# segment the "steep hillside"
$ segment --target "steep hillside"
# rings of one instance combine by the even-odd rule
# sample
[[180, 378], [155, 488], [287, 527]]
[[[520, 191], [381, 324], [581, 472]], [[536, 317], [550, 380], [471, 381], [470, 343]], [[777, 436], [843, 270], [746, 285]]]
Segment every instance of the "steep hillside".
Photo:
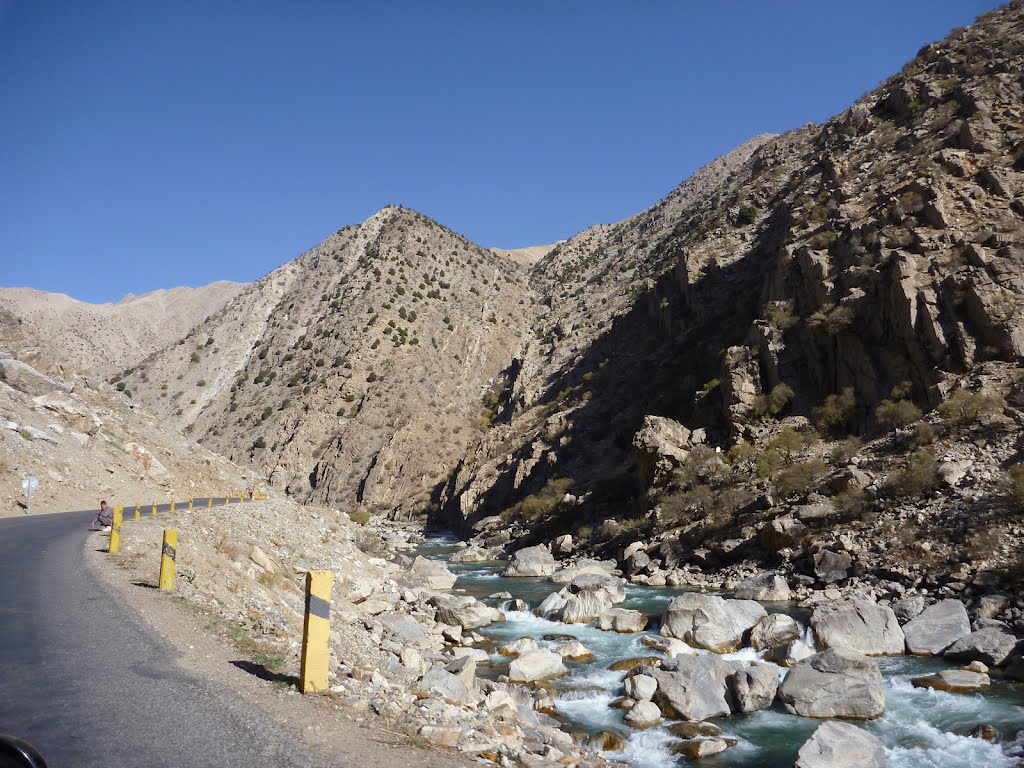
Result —
[[170, 419], [211, 448], [254, 468], [276, 486], [303, 500], [342, 505], [363, 504], [380, 510], [424, 508], [463, 454], [481, 438], [502, 406], [507, 372], [528, 333], [531, 305], [524, 267], [473, 244], [416, 212], [389, 206], [362, 224], [338, 231], [319, 246], [256, 283], [177, 344], [144, 361], [123, 383], [144, 406]]
[[[726, 561], [775, 554], [777, 541], [758, 554], [756, 538], [763, 527], [801, 504], [827, 502], [850, 484], [898, 521], [943, 484], [948, 489], [926, 507], [921, 532], [934, 534], [956, 563], [955, 531], [967, 522], [962, 505], [1006, 512], [985, 535], [1010, 541], [1019, 517], [1008, 513], [1005, 469], [1019, 457], [1015, 424], [1024, 423], [1017, 386], [1024, 328], [1021, 275], [1024, 268], [1024, 124], [1022, 108], [1024, 6], [1016, 2], [923, 52], [899, 74], [830, 122], [775, 137], [761, 137], [704, 169], [656, 207], [617, 225], [593, 228], [557, 247], [532, 269], [531, 283], [545, 308], [516, 382], [516, 414], [469, 456], [442, 495], [442, 521], [463, 528], [502, 510], [528, 539], [574, 530], [598, 546], [616, 538], [616, 526], [597, 528], [609, 517], [641, 537], [656, 534], [677, 549], [728, 538]], [[950, 471], [952, 461], [974, 468], [952, 484], [934, 476], [915, 493], [897, 493], [898, 478], [922, 464]], [[798, 489], [777, 476], [791, 463], [806, 474]], [[705, 441], [740, 458], [730, 463], [706, 455]], [[849, 461], [871, 463], [871, 472], [858, 474], [847, 467]], [[855, 441], [834, 457], [831, 448], [852, 434]], [[752, 503], [757, 515], [736, 517]], [[1018, 556], [1002, 552], [1003, 566]]]
[[38, 513], [97, 507], [101, 498], [132, 505], [136, 501], [166, 501], [171, 494], [183, 499], [189, 495], [237, 490], [258, 478], [185, 438], [171, 427], [136, 408], [124, 394], [115, 392], [110, 386], [51, 363], [53, 354], [4, 309], [0, 312], [0, 515], [23, 514], [25, 496], [19, 485], [24, 474], [35, 474], [41, 485], [33, 495], [32, 512]]
[[12, 311], [37, 337], [47, 339], [75, 369], [92, 372], [98, 378], [104, 378], [137, 362], [149, 354], [174, 342], [211, 314], [217, 311], [244, 288], [244, 284], [226, 281], [220, 281], [197, 288], [183, 287], [155, 291], [139, 296], [127, 296], [116, 304], [91, 304], [73, 299], [63, 294], [49, 293], [28, 288], [0, 288], [0, 307]]

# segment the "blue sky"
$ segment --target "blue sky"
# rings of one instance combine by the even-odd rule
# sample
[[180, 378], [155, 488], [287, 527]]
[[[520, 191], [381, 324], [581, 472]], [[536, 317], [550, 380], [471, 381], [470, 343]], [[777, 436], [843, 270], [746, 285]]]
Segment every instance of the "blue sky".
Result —
[[855, 2], [528, 2], [265, 2], [261, 0], [0, 0], [0, 285], [32, 286], [89, 301], [116, 301], [125, 294], [223, 279], [251, 281], [293, 258], [342, 226], [362, 220], [390, 202], [415, 208], [485, 246], [516, 247], [562, 239], [594, 223], [619, 220], [654, 203], [695, 169], [752, 136], [827, 119], [901, 67], [921, 47], [997, 4], [980, 0], [859, 0]]

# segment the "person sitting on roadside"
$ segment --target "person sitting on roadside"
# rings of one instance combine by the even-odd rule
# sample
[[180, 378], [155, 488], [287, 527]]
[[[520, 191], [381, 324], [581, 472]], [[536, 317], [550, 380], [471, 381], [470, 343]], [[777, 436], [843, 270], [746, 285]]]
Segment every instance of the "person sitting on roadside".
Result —
[[113, 518], [113, 512], [108, 507], [107, 502], [104, 500], [100, 502], [100, 509], [94, 521], [90, 527], [91, 530], [100, 530], [107, 531], [111, 530]]

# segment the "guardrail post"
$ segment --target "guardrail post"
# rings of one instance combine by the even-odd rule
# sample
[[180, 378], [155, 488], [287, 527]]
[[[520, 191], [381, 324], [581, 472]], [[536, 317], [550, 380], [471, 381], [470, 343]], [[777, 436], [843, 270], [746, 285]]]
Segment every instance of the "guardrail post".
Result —
[[190, 512], [193, 511], [193, 503], [194, 499], [191, 495], [189, 498], [188, 505], [188, 509]]
[[226, 491], [225, 496], [225, 505], [231, 504], [230, 503], [230, 496]]
[[177, 530], [167, 530], [163, 531], [163, 539], [161, 553], [161, 562], [159, 576], [159, 591], [173, 591], [174, 585], [176, 554], [178, 535]]
[[334, 575], [332, 571], [321, 570], [307, 572], [304, 628], [301, 657], [300, 678], [300, 692], [304, 694], [325, 691], [328, 686], [329, 661], [330, 609]]
[[113, 511], [112, 522], [110, 536], [108, 547], [108, 553], [115, 554], [119, 552], [121, 530], [123, 523], [123, 504], [117, 504]]
[[157, 516], [157, 505], [156, 501], [153, 501], [152, 506], [151, 514], [152, 518]]
[[175, 510], [175, 501], [174, 497], [171, 497], [170, 502], [170, 511], [172, 514]]
[[135, 521], [141, 521], [141, 503], [137, 501], [135, 507]]
[[208, 509], [212, 509], [213, 505], [213, 499], [212, 494], [208, 499]]

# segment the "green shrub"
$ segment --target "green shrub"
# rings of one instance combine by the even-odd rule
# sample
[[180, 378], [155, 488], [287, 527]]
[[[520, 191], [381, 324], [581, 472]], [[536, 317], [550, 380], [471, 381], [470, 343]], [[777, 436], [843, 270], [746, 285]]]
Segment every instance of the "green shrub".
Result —
[[963, 389], [957, 389], [948, 400], [940, 404], [937, 409], [940, 416], [944, 419], [963, 427], [977, 424], [985, 416], [1001, 410], [1002, 404], [999, 398], [979, 393], [973, 393]]
[[350, 520], [360, 526], [365, 526], [370, 522], [371, 516], [369, 511], [362, 508], [360, 508], [348, 514]]
[[889, 481], [890, 490], [896, 495], [909, 497], [922, 495], [934, 489], [938, 482], [938, 462], [932, 452], [924, 448], [919, 448], [911, 456], [905, 468]]
[[786, 467], [775, 473], [772, 477], [772, 483], [782, 496], [789, 496], [797, 493], [804, 494], [810, 491], [815, 487], [817, 482], [826, 472], [828, 468], [822, 459], [815, 457], [803, 462]]
[[501, 512], [501, 517], [507, 521], [519, 520], [529, 522], [541, 519], [549, 515], [557, 509], [566, 493], [572, 489], [574, 482], [568, 478], [554, 478], [535, 494], [529, 495], [511, 507]]
[[784, 331], [793, 326], [798, 322], [799, 318], [794, 314], [793, 301], [775, 301], [767, 304], [765, 313], [768, 321], [777, 328]]
[[794, 454], [803, 450], [808, 444], [808, 438], [807, 436], [791, 427], [785, 427], [776, 437], [771, 440], [767, 446], [769, 450], [773, 450], [779, 453], [787, 464], [791, 463]]
[[875, 417], [878, 422], [890, 428], [895, 435], [900, 428], [908, 425], [920, 419], [923, 415], [921, 409], [909, 400], [891, 400], [887, 399], [882, 401], [875, 411]]
[[831, 451], [831, 458], [834, 464], [838, 466], [842, 466], [848, 464], [851, 458], [857, 454], [861, 447], [861, 443], [859, 439], [852, 437], [841, 441], [835, 444]]
[[851, 429], [856, 411], [856, 398], [852, 388], [845, 388], [841, 394], [828, 395], [822, 405], [812, 409], [810, 420], [815, 429], [822, 434], [846, 432], [852, 431]]
[[753, 408], [755, 416], [760, 419], [773, 418], [790, 403], [794, 395], [793, 389], [784, 383], [779, 383], [767, 394], [758, 395], [755, 399]]
[[757, 215], [757, 209], [751, 206], [744, 206], [739, 209], [737, 216], [737, 222], [739, 226], [746, 226], [755, 222]]
[[872, 510], [871, 500], [864, 488], [854, 485], [850, 485], [843, 491], [833, 497], [833, 504], [840, 519], [846, 522], [851, 522], [855, 520], [861, 520], [867, 522]]
[[770, 478], [782, 463], [782, 459], [778, 452], [770, 448], [757, 457], [755, 464], [757, 478], [764, 479]]
[[266, 448], [266, 442], [264, 438], [260, 436], [253, 442], [253, 447], [257, 449], [261, 449]]

